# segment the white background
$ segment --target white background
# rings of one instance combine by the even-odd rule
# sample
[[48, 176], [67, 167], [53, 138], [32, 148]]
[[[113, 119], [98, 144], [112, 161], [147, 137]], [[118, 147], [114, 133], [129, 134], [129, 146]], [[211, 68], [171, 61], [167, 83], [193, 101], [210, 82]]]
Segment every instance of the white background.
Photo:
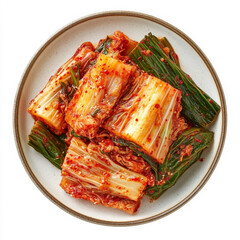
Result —
[[[204, 1], [170, 0], [158, 1], [148, 0], [141, 3], [128, 0], [114, 1], [76, 1], [72, 0], [64, 1], [55, 1], [1, 0], [0, 6], [0, 129], [1, 162], [0, 167], [0, 239], [4, 240], [15, 239], [78, 239], [82, 238], [99, 239], [144, 239], [148, 238], [163, 239], [239, 239], [240, 235], [239, 230], [240, 202], [239, 190], [240, 170], [239, 140], [240, 132], [239, 128], [240, 78], [240, 37], [239, 28], [240, 18], [238, 0], [218, 1]], [[17, 88], [25, 68], [34, 54], [45, 41], [57, 31], [71, 22], [89, 14], [110, 10], [129, 10], [147, 13], [162, 19], [177, 27], [193, 39], [208, 57], [217, 72], [223, 87], [228, 107], [228, 130], [224, 148], [219, 162], [212, 176], [204, 187], [192, 200], [175, 212], [159, 220], [142, 225], [127, 227], [109, 227], [86, 222], [70, 215], [55, 205], [42, 194], [30, 179], [22, 165], [15, 146], [12, 121], [14, 100]]]

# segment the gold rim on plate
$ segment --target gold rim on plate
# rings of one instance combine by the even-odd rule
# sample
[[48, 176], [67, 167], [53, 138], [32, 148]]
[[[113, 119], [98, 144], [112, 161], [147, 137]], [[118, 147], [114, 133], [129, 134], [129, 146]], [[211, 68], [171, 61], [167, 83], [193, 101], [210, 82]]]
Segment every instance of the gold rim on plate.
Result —
[[[191, 40], [188, 36], [178, 29], [170, 24], [158, 18], [146, 14], [129, 11], [110, 11], [108, 12], [103, 12], [89, 15], [78, 20], [68, 25], [59, 31], [48, 40], [38, 51], [28, 65], [23, 75], [16, 94], [14, 108], [14, 121], [13, 123], [15, 139], [19, 155], [26, 170], [32, 180], [35, 184], [44, 194], [44, 195], [61, 208], [74, 216], [87, 221], [99, 224], [117, 226], [123, 226], [141, 224], [158, 219], [167, 215], [178, 209], [191, 199], [205, 184], [211, 175], [219, 160], [223, 147], [225, 139], [227, 122], [226, 105], [224, 94], [218, 77], [212, 65], [205, 55], [193, 40]], [[220, 99], [220, 102], [222, 114], [222, 123], [220, 140], [212, 163], [207, 172], [198, 185], [194, 188], [190, 194], [175, 205], [166, 210], [165, 211], [149, 217], [138, 220], [128, 221], [118, 221], [114, 222], [110, 221], [93, 218], [75, 211], [61, 202], [59, 200], [52, 196], [40, 182], [35, 175], [29, 165], [25, 156], [19, 134], [19, 104], [25, 82], [32, 67], [43, 51], [58, 37], [68, 30], [78, 25], [93, 19], [101, 18], [110, 16], [125, 16], [143, 19], [156, 23], [170, 30], [178, 35], [183, 39], [196, 51], [207, 67], [216, 85]]]

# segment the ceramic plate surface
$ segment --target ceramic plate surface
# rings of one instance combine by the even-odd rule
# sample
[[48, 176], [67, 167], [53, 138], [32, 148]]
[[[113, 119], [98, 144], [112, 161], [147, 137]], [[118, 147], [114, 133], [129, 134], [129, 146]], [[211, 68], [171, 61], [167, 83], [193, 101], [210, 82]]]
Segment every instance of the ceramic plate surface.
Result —
[[[219, 80], [213, 68], [206, 57], [195, 43], [182, 32], [171, 25], [161, 20], [151, 16], [139, 13], [118, 11], [116, 12], [108, 12], [92, 15], [79, 20], [69, 25], [57, 33], [47, 41], [32, 59], [23, 76], [16, 96], [14, 118], [14, 126], [16, 142], [20, 157], [26, 170], [31, 178], [43, 193], [60, 207], [70, 213], [80, 218], [97, 223], [115, 225], [126, 225], [143, 223], [152, 220], [157, 219], [170, 213], [185, 203], [195, 195], [208, 179], [215, 167], [219, 158], [222, 149], [225, 136], [226, 122], [226, 108], [223, 94]], [[221, 111], [214, 125], [210, 128], [215, 134], [214, 141], [211, 147], [205, 152], [203, 156], [205, 160], [194, 165], [180, 178], [176, 185], [163, 194], [159, 199], [151, 203], [147, 197], [144, 198], [140, 207], [137, 213], [133, 215], [129, 215], [122, 211], [98, 205], [94, 205], [87, 201], [73, 198], [62, 190], [59, 185], [61, 178], [60, 171], [33, 149], [27, 145], [28, 135], [32, 127], [34, 122], [32, 118], [27, 112], [30, 100], [34, 98], [43, 88], [47, 82], [50, 76], [54, 74], [58, 68], [72, 56], [80, 44], [86, 41], [97, 43], [99, 39], [103, 38], [117, 30], [120, 30], [134, 40], [140, 41], [149, 31], [158, 36], [166, 36], [172, 44], [180, 59], [182, 69], [189, 74], [200, 87], [221, 105]]]

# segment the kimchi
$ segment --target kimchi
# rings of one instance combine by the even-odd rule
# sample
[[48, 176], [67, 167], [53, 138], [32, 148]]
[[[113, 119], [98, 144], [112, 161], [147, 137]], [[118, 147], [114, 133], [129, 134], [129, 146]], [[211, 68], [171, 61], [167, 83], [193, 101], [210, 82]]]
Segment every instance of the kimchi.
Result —
[[213, 132], [203, 128], [214, 120], [220, 109], [217, 103], [199, 88], [190, 77], [181, 69], [178, 56], [169, 41], [165, 38], [157, 38], [150, 33], [140, 42], [131, 39], [119, 30], [102, 39], [95, 45], [90, 42], [83, 43], [69, 60], [63, 64], [51, 78], [43, 89], [31, 102], [28, 111], [36, 120], [29, 136], [29, 144], [52, 163], [61, 170], [61, 179], [60, 186], [65, 192], [75, 198], [89, 201], [95, 204], [122, 210], [133, 215], [138, 209], [144, 196], [148, 196], [153, 200], [159, 198], [161, 194], [174, 185], [182, 174], [194, 163], [200, 159], [202, 153], [210, 144], [213, 138]]

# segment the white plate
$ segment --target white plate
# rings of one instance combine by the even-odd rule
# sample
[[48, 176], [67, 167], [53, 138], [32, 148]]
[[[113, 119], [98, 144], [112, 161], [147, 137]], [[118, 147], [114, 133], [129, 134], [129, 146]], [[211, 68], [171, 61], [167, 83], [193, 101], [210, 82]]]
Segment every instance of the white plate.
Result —
[[[192, 40], [179, 30], [164, 21], [148, 15], [132, 12], [115, 11], [96, 14], [81, 19], [69, 25], [57, 33], [47, 41], [37, 53], [31, 61], [24, 74], [16, 96], [15, 107], [15, 118], [14, 127], [17, 147], [24, 166], [32, 179], [43, 193], [60, 207], [70, 213], [83, 219], [97, 223], [115, 225], [125, 225], [142, 223], [159, 218], [168, 214], [184, 204], [202, 187], [211, 174], [216, 165], [222, 149], [225, 136], [226, 126], [226, 109], [223, 92], [217, 76], [213, 68], [206, 57], [199, 48]], [[92, 204], [90, 202], [73, 198], [62, 190], [59, 185], [61, 178], [60, 171], [39, 154], [33, 149], [27, 145], [28, 135], [33, 125], [33, 119], [27, 112], [30, 100], [34, 98], [43, 88], [47, 82], [50, 76], [54, 74], [61, 65], [72, 56], [77, 48], [82, 42], [89, 41], [97, 43], [99, 39], [103, 38], [108, 34], [112, 34], [115, 30], [120, 30], [134, 40], [140, 41], [149, 31], [158, 36], [165, 36], [169, 39], [179, 56], [183, 70], [189, 74], [200, 87], [221, 105], [221, 111], [216, 121], [211, 129], [215, 133], [213, 145], [204, 154], [204, 161], [195, 163], [179, 180], [176, 185], [163, 194], [159, 199], [151, 203], [146, 196], [143, 200], [141, 206], [136, 214], [130, 215], [122, 211]]]

